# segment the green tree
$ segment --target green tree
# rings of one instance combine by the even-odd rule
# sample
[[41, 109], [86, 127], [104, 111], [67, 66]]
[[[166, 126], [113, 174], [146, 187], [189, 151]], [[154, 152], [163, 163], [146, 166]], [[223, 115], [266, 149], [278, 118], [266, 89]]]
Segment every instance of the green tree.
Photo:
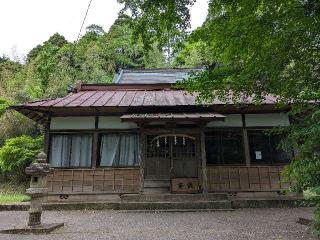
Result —
[[40, 98], [44, 95], [47, 88], [49, 84], [51, 76], [55, 73], [56, 66], [60, 59], [57, 56], [59, 51], [64, 45], [68, 44], [64, 37], [56, 33], [47, 40], [42, 46], [40, 50], [37, 54], [36, 58], [29, 62], [27, 66], [27, 70], [26, 74], [27, 74], [26, 90], [28, 94], [34, 98]]
[[190, 27], [190, 16], [189, 7], [192, 6], [195, 0], [146, 0], [117, 0], [124, 5], [123, 13], [129, 9], [133, 20], [132, 24], [134, 31], [133, 35], [137, 42], [141, 38], [145, 50], [148, 51], [152, 50], [152, 47], [155, 42], [158, 44], [159, 49], [164, 49], [166, 53], [169, 64], [174, 53], [173, 49], [179, 47], [187, 35], [187, 31]]
[[43, 146], [43, 137], [33, 138], [29, 136], [21, 135], [23, 136], [7, 139], [4, 146], [0, 150], [0, 167], [1, 171], [5, 172], [9, 178], [11, 180], [22, 183], [26, 180], [26, 176], [24, 170], [30, 163], [36, 159], [36, 155], [40, 152]]
[[38, 45], [31, 50], [30, 51], [27, 55], [26, 61], [29, 62], [37, 57], [39, 53], [42, 49], [42, 45], [38, 44], [40, 45]]
[[104, 29], [100, 26], [95, 24], [93, 24], [89, 25], [87, 28], [86, 26], [86, 31], [89, 32], [93, 33], [98, 36], [100, 36], [104, 34], [105, 34], [105, 33]]
[[195, 41], [191, 39], [188, 40], [190, 41], [185, 42], [183, 47], [174, 58], [174, 66], [179, 67], [185, 67], [189, 68], [196, 67], [202, 67], [210, 64], [211, 58], [209, 49], [207, 45], [202, 41]]
[[314, 9], [310, 9], [310, 1], [302, 1], [294, 0], [285, 2], [276, 0], [267, 2], [229, 1], [211, 1], [208, 18], [202, 30], [197, 32], [199, 38], [209, 46], [212, 53], [211, 59], [212, 63], [223, 63], [216, 68], [203, 74], [202, 80], [197, 81], [198, 86], [201, 90], [226, 89], [230, 87], [239, 92], [257, 93], [260, 95], [264, 92], [269, 92], [279, 96], [285, 101], [294, 97], [296, 101], [316, 100], [320, 98], [318, 90], [320, 86], [319, 77], [320, 72], [318, 68], [320, 59], [319, 42], [319, 11], [314, 5]]
[[20, 72], [23, 66], [19, 63], [9, 60], [11, 59], [3, 58], [0, 62], [0, 90], [1, 96], [11, 96], [13, 95], [9, 92], [14, 92], [14, 87], [12, 83], [15, 82], [14, 79], [16, 76], [16, 74]]

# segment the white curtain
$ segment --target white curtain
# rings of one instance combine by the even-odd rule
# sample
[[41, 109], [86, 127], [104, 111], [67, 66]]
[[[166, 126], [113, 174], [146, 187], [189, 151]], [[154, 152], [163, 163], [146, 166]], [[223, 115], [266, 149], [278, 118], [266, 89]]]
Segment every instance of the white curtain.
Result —
[[134, 166], [139, 164], [139, 140], [137, 134], [108, 134], [102, 136], [101, 140], [100, 155], [100, 166]]
[[71, 167], [91, 167], [92, 140], [92, 136], [88, 135], [53, 135], [51, 139], [50, 163], [52, 167], [60, 167], [64, 168]]
[[77, 136], [72, 136], [72, 143], [70, 161], [70, 167], [89, 167], [91, 166], [91, 162], [92, 142], [92, 137], [89, 135], [79, 135]]

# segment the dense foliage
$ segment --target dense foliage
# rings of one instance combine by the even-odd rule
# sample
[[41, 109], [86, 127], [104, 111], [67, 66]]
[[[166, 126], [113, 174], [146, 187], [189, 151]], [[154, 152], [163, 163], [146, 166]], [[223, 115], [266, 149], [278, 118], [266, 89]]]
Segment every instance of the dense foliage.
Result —
[[1, 147], [0, 152], [0, 171], [5, 174], [8, 179], [15, 182], [23, 182], [26, 180], [26, 176], [24, 170], [30, 163], [36, 159], [36, 155], [40, 152], [43, 146], [43, 138], [41, 137], [33, 138], [29, 136], [23, 135], [22, 136], [13, 138], [6, 140], [5, 144]]
[[8, 100], [0, 98], [0, 116], [6, 111], [9, 106], [9, 104]]
[[207, 94], [218, 89], [226, 93], [230, 88], [234, 91], [260, 96], [268, 92], [279, 96], [281, 100], [288, 101], [294, 97], [295, 101], [306, 101], [319, 99], [320, 80], [319, 82], [320, 73], [319, 69], [320, 63], [319, 26], [320, 16], [318, 8], [310, 9], [307, 1], [292, 0], [288, 1], [261, 1], [251, 2], [245, 0], [241, 1], [230, 1], [220, 0], [210, 2], [208, 18], [203, 27], [194, 33], [194, 40], [200, 39], [210, 49], [207, 53], [211, 60], [211, 68], [195, 81], [190, 81], [190, 88], [200, 89]]
[[170, 64], [174, 53], [184, 40], [187, 35], [187, 32], [190, 27], [190, 16], [189, 7], [194, 4], [195, 0], [120, 0], [117, 1], [125, 5], [123, 11], [130, 11], [133, 20], [132, 24], [134, 31], [135, 40], [141, 39], [145, 50], [150, 51], [156, 42], [158, 48], [164, 50], [166, 54], [168, 63], [169, 62]]

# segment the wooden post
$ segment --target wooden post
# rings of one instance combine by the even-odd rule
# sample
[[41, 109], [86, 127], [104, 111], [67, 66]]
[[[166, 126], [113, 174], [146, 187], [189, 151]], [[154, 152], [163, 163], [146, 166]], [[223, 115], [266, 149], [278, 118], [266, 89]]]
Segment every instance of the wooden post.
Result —
[[49, 135], [50, 128], [51, 118], [49, 115], [48, 118], [45, 122], [44, 125], [44, 152], [47, 156], [47, 162], [48, 160], [50, 148], [50, 133]]
[[99, 143], [98, 145], [99, 137], [99, 133], [97, 131], [99, 122], [99, 118], [97, 115], [95, 118], [95, 132], [93, 133], [93, 137], [92, 154], [92, 165], [91, 165], [94, 170], [97, 166], [98, 162], [98, 151]]
[[92, 153], [92, 163], [91, 167], [94, 169], [96, 168], [98, 163], [97, 164], [98, 160], [98, 140], [99, 136], [98, 132], [94, 132], [93, 134], [93, 138]]
[[207, 174], [206, 161], [205, 141], [204, 127], [203, 124], [200, 129], [200, 145], [201, 153], [202, 177], [202, 186], [203, 194], [206, 195], [208, 194]]
[[245, 116], [246, 115], [242, 114], [242, 123], [243, 127], [242, 132], [243, 130], [243, 140], [244, 148], [245, 158], [246, 166], [248, 166], [249, 167], [251, 163], [250, 151], [249, 147], [249, 143], [247, 131], [246, 126]]
[[145, 133], [143, 125], [140, 125], [140, 129], [139, 144], [139, 152], [140, 170], [140, 194], [144, 193], [143, 192], [144, 186], [144, 177], [145, 159]]

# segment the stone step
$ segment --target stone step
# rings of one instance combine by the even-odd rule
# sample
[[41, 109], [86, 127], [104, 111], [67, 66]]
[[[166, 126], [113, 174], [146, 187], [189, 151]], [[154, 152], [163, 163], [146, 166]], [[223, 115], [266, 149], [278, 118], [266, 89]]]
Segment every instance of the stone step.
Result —
[[152, 187], [168, 187], [169, 189], [170, 185], [170, 181], [166, 180], [145, 180], [144, 182], [144, 186], [145, 188]]
[[158, 192], [152, 193], [154, 194], [145, 192], [142, 194], [127, 194], [121, 195], [121, 200], [124, 202], [188, 202], [207, 201], [211, 201], [228, 200], [228, 195], [223, 193], [209, 194], [206, 197], [202, 194], [178, 194], [162, 193], [155, 194]]
[[161, 194], [166, 194], [170, 192], [169, 187], [144, 187], [143, 191], [145, 195], [146, 194], [158, 194], [156, 195]]
[[232, 206], [231, 201], [225, 200], [221, 200], [219, 201], [209, 201], [187, 202], [122, 202], [119, 206], [119, 210], [174, 210], [181, 209], [186, 210], [202, 209], [219, 210], [232, 210]]

